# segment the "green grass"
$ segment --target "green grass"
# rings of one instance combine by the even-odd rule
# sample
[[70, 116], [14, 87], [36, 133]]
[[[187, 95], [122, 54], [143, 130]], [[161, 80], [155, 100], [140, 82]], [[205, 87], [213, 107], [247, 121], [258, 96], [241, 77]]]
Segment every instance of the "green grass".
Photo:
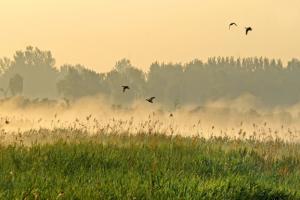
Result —
[[288, 144], [278, 141], [261, 143], [250, 140], [246, 141], [215, 138], [207, 140], [196, 138], [170, 137], [161, 135], [153, 135], [141, 134], [136, 136], [124, 135], [107, 135], [103, 134], [93, 137], [82, 134], [80, 138], [77, 133], [78, 139], [65, 139], [59, 138], [50, 144], [34, 144], [30, 147], [17, 144], [0, 146], [0, 199], [209, 199], [300, 199], [300, 145], [294, 144]]

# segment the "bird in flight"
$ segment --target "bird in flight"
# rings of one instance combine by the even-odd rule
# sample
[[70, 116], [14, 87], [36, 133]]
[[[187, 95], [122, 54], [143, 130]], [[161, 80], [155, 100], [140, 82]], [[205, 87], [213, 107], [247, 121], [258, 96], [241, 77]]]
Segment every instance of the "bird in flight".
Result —
[[153, 99], [154, 101], [155, 97], [149, 97], [151, 98], [147, 98], [146, 101], [150, 102], [148, 103], [153, 103]]
[[253, 30], [252, 29], [251, 27], [245, 27], [246, 31], [246, 35], [248, 35], [248, 32]]
[[232, 25], [233, 27], [233, 25], [237, 27], [237, 24], [234, 22], [233, 22], [229, 24], [229, 29], [230, 29]]
[[123, 92], [125, 92], [125, 91], [130, 89], [130, 87], [125, 85], [124, 85], [120, 87], [124, 88], [123, 89]]

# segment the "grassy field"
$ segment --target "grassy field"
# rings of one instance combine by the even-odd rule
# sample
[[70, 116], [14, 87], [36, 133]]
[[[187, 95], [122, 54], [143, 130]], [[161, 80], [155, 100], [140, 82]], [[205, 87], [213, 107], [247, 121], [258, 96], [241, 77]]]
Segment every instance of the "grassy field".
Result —
[[279, 141], [259, 142], [252, 140], [232, 140], [224, 138], [213, 138], [206, 140], [198, 137], [190, 138], [185, 138], [177, 136], [168, 136], [157, 134], [140, 134], [136, 135], [116, 134], [100, 134], [93, 136], [87, 136], [85, 132], [75, 131], [69, 134], [67, 130], [59, 130], [53, 131], [41, 130], [34, 133], [41, 139], [52, 136], [52, 142], [42, 144], [38, 142], [29, 146], [23, 144], [23, 139], [19, 139], [18, 143], [9, 145], [2, 142], [0, 149], [0, 199], [248, 199], [300, 199], [300, 144], [287, 144]]

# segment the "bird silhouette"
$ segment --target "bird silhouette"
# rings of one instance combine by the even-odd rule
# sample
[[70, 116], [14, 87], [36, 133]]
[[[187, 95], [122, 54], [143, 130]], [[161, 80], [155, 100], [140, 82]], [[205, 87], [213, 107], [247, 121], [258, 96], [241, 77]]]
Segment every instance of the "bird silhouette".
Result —
[[230, 30], [231, 26], [235, 25], [237, 28], [237, 24], [234, 22], [233, 22], [229, 24], [229, 28]]
[[5, 123], [6, 124], [8, 125], [10, 123], [6, 118]]
[[248, 32], [253, 30], [252, 29], [251, 27], [245, 27], [246, 31], [246, 35], [248, 35]]
[[130, 89], [130, 87], [126, 85], [122, 85], [124, 86], [120, 86], [123, 88], [123, 92], [125, 92], [125, 91]]
[[169, 117], [173, 117], [173, 115], [174, 114], [170, 113]]
[[148, 103], [153, 103], [153, 99], [154, 101], [155, 97], [149, 97], [151, 98], [147, 98], [146, 101], [150, 102]]

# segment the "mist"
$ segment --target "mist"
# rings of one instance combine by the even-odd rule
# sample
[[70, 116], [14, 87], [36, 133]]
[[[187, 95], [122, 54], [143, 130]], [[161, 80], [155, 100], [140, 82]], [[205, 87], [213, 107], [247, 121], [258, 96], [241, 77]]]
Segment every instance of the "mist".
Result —
[[[285, 66], [278, 60], [259, 57], [247, 58], [221, 57], [211, 57], [206, 62], [196, 59], [188, 63], [162, 63], [154, 62], [147, 71], [141, 71], [127, 59], [118, 60], [112, 70], [106, 73], [96, 72], [81, 64], [72, 65], [68, 64], [59, 67], [55, 65], [55, 59], [50, 52], [29, 46], [24, 50], [16, 51], [13, 59], [5, 58], [0, 60], [1, 75], [0, 79], [1, 99], [0, 104], [2, 129], [9, 132], [36, 130], [43, 128], [53, 129], [58, 128], [73, 128], [84, 129], [91, 133], [96, 133], [100, 130], [119, 133], [135, 133], [146, 132], [172, 134], [179, 134], [183, 136], [200, 135], [204, 137], [216, 136], [229, 137], [250, 137], [254, 135], [276, 136], [282, 139], [295, 141], [295, 137], [290, 135], [298, 135], [300, 110], [300, 79], [300, 60], [293, 59]], [[145, 99], [152, 96], [156, 97], [153, 104], [148, 103]], [[127, 85], [131, 88], [123, 93], [121, 85]]]
[[[139, 100], [134, 102], [129, 106], [117, 107], [102, 96], [87, 97], [78, 99], [67, 103], [63, 100], [49, 101], [36, 101], [25, 99], [22, 97], [14, 97], [1, 102], [0, 106], [1, 112], [1, 129], [6, 133], [19, 134], [46, 129], [53, 130], [57, 129], [86, 131], [90, 135], [97, 134], [100, 132], [104, 132], [108, 134], [136, 134], [143, 133], [156, 134], [179, 135], [185, 137], [198, 136], [206, 138], [215, 137], [225, 137], [233, 139], [240, 138], [249, 138], [254, 137], [258, 140], [273, 140], [278, 139], [290, 142], [299, 142], [300, 103], [287, 107], [265, 108], [254, 96], [247, 94], [232, 100], [221, 99], [208, 102], [201, 106], [190, 104], [171, 111], [161, 104], [149, 104], [148, 102]], [[10, 124], [5, 124], [6, 119]]]

